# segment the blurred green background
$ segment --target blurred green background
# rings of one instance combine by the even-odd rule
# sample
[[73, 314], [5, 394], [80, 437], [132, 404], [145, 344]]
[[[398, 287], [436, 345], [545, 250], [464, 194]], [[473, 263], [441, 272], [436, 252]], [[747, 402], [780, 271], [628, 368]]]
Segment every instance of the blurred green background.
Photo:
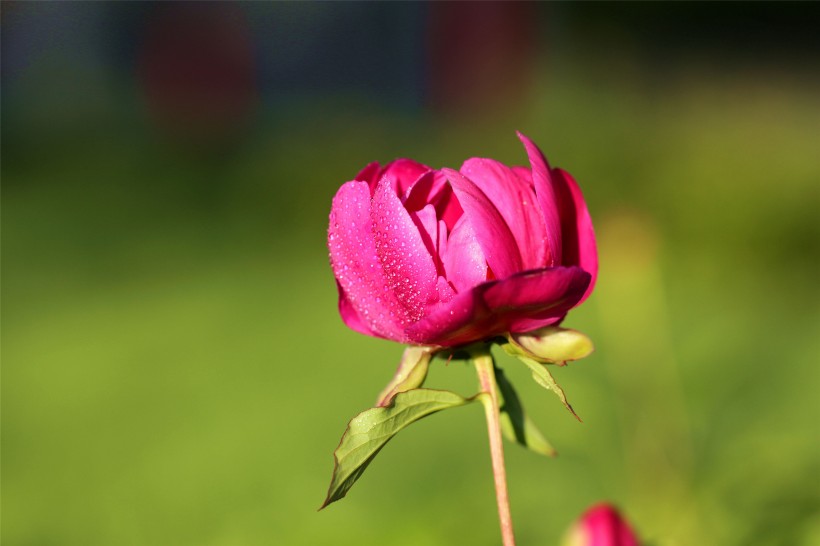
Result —
[[[384, 450], [346, 499], [318, 513], [330, 477], [333, 451], [349, 418], [369, 406], [393, 372], [402, 347], [355, 334], [340, 321], [325, 244], [327, 216], [335, 189], [370, 161], [409, 156], [436, 167], [457, 165], [470, 156], [488, 156], [519, 165], [527, 160], [513, 132], [518, 128], [538, 142], [552, 162], [572, 172], [585, 191], [599, 238], [601, 269], [597, 292], [564, 322], [591, 335], [598, 349], [591, 358], [555, 372], [585, 423], [579, 424], [505, 355], [498, 356], [526, 405], [561, 455], [549, 461], [509, 444], [507, 458], [514, 521], [520, 545], [554, 545], [570, 522], [595, 500], [615, 501], [645, 537], [657, 545], [820, 545], [819, 267], [820, 93], [817, 7], [809, 4], [218, 4], [2, 3], [2, 543], [8, 545], [394, 545], [499, 544], [483, 412], [477, 405], [436, 415], [404, 431]], [[435, 362], [428, 385], [474, 393], [473, 372], [463, 364]]]

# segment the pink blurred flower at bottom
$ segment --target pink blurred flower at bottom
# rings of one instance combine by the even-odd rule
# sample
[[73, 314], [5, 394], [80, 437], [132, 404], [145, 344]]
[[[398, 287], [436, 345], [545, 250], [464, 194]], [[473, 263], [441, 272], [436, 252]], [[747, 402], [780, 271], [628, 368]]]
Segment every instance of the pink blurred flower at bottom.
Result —
[[639, 540], [627, 522], [611, 504], [601, 503], [592, 506], [575, 522], [566, 535], [563, 544], [565, 546], [639, 546]]

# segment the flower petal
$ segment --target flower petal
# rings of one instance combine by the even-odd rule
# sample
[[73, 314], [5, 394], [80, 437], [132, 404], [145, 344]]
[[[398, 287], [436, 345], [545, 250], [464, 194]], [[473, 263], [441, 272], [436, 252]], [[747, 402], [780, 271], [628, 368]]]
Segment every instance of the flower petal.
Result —
[[638, 537], [629, 524], [618, 512], [613, 506], [605, 503], [600, 503], [587, 510], [579, 520], [574, 523], [566, 537], [567, 543], [582, 546], [638, 546], [639, 542]]
[[446, 253], [441, 256], [446, 276], [458, 292], [465, 292], [487, 280], [487, 264], [486, 259], [467, 216], [462, 216], [447, 239]]
[[340, 283], [337, 280], [337, 286], [339, 298], [338, 305], [340, 315], [347, 326], [356, 331], [365, 335], [374, 336], [378, 334], [372, 330], [364, 319], [360, 316], [358, 312], [350, 301]]
[[328, 236], [331, 266], [340, 288], [340, 309], [344, 321], [353, 329], [364, 333], [364, 325], [378, 336], [398, 341], [405, 341], [403, 326], [410, 321], [407, 313], [387, 287], [387, 282], [376, 249], [370, 216], [371, 203], [370, 190], [366, 181], [352, 181], [342, 185], [333, 200]]
[[464, 162], [460, 170], [466, 177], [479, 187], [500, 213], [515, 238], [524, 270], [546, 267], [549, 247], [544, 219], [539, 207], [534, 190], [527, 179], [522, 179], [509, 167], [495, 160], [482, 158], [471, 158]]
[[412, 324], [423, 316], [426, 304], [437, 301], [436, 281], [438, 277], [433, 258], [424, 243], [419, 230], [400, 201], [388, 178], [383, 178], [377, 185], [370, 214], [376, 251], [384, 273], [388, 289], [393, 293], [406, 311], [406, 316]]
[[532, 178], [538, 202], [543, 213], [550, 253], [550, 265], [560, 265], [562, 253], [562, 237], [560, 219], [548, 163], [539, 148], [527, 137], [517, 131], [518, 136], [525, 148], [531, 164]]
[[452, 230], [459, 219], [463, 214], [463, 210], [450, 184], [446, 184], [436, 204], [436, 208], [438, 215], [444, 222], [448, 230]]
[[420, 210], [409, 213], [421, 236], [424, 244], [432, 258], [437, 270], [438, 274], [443, 274], [444, 269], [442, 264], [440, 251], [438, 247], [440, 238], [438, 231], [440, 226], [436, 216], [434, 205], [430, 204]]
[[375, 185], [378, 180], [381, 169], [379, 162], [371, 162], [362, 169], [353, 180], [367, 182], [371, 188], [375, 188]]
[[590, 281], [590, 274], [577, 267], [556, 267], [522, 273], [514, 278], [502, 281], [487, 290], [485, 297], [488, 305], [494, 312], [508, 315], [506, 331], [518, 333], [528, 331], [559, 322], [567, 312], [578, 304], [583, 296]]
[[432, 310], [420, 321], [407, 329], [406, 333], [411, 341], [421, 344], [452, 346], [485, 339], [511, 331], [521, 331], [518, 327], [529, 317], [556, 322], [583, 297], [591, 275], [577, 267], [556, 267], [524, 272], [498, 281], [491, 281], [459, 294], [449, 302]]
[[598, 272], [598, 260], [594, 230], [587, 206], [579, 187], [571, 175], [561, 169], [552, 169], [552, 178], [560, 213], [563, 239], [563, 254], [562, 265], [577, 265], [591, 274], [591, 281], [581, 301], [585, 300], [594, 288]]
[[404, 196], [407, 192], [419, 179], [422, 175], [431, 170], [430, 167], [417, 162], [411, 159], [403, 158], [399, 158], [386, 165], [379, 175], [379, 180], [375, 181], [376, 185], [382, 178], [387, 177], [395, 183], [395, 188], [398, 195]]
[[449, 169], [441, 169], [449, 180], [459, 202], [475, 233], [478, 242], [493, 273], [496, 278], [505, 278], [522, 270], [521, 259], [515, 238], [498, 210], [490, 200], [476, 184], [459, 172]]
[[404, 206], [409, 212], [420, 210], [429, 204], [433, 203], [442, 190], [442, 187], [446, 185], [446, 179], [440, 176], [436, 176], [436, 171], [428, 171], [419, 177], [418, 179], [407, 192], [404, 198]]

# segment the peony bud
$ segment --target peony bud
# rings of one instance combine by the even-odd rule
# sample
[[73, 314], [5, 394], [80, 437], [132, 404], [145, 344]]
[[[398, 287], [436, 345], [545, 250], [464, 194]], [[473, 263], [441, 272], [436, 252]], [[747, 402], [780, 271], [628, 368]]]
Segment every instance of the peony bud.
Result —
[[560, 323], [569, 310], [583, 302], [592, 290], [599, 270], [593, 226], [581, 190], [568, 172], [550, 167], [540, 150], [526, 137], [519, 134], [531, 166], [511, 167], [491, 159], [470, 158], [457, 170], [445, 168], [437, 170], [408, 159], [398, 159], [383, 167], [373, 163], [340, 188], [333, 200], [328, 233], [330, 260], [339, 292], [339, 311], [346, 325], [359, 332], [412, 345], [454, 347], [516, 332], [528, 332]]
[[613, 506], [605, 503], [601, 503], [589, 508], [583, 515], [569, 530], [563, 542], [563, 546], [638, 546], [639, 542], [637, 537], [628, 524]]

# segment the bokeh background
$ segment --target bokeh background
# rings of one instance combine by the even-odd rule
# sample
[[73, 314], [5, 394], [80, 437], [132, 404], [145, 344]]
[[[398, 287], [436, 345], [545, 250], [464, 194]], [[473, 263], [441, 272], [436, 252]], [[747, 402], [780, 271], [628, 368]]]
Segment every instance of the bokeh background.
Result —
[[[494, 545], [499, 538], [482, 410], [477, 405], [436, 415], [404, 431], [386, 448], [346, 499], [318, 513], [332, 470], [332, 453], [349, 418], [369, 406], [398, 363], [401, 347], [355, 334], [341, 324], [325, 246], [327, 216], [334, 191], [368, 162], [410, 156], [435, 167], [456, 166], [470, 156], [490, 156], [515, 165], [527, 162], [513, 131], [520, 129], [538, 141], [551, 161], [575, 174], [586, 194], [599, 238], [602, 271], [595, 295], [564, 322], [592, 335], [597, 353], [556, 373], [585, 423], [579, 424], [505, 356], [498, 356], [531, 414], [560, 451], [551, 461], [509, 445], [507, 453], [513, 514], [520, 545], [556, 545], [564, 529], [589, 504], [606, 498], [618, 504], [644, 536], [657, 545], [820, 545], [820, 299], [817, 286], [820, 231], [820, 47], [817, 4], [321, 3], [2, 3], [2, 543], [8, 545]], [[467, 365], [435, 363], [428, 384], [472, 394], [476, 380]]]

